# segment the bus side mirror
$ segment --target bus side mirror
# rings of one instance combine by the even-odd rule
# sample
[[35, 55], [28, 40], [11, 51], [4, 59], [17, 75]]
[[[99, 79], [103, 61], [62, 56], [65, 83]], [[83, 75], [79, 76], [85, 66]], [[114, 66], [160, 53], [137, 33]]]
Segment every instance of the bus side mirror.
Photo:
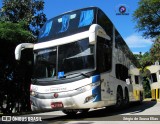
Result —
[[131, 84], [130, 79], [126, 79], [126, 83], [127, 85]]
[[21, 51], [27, 48], [33, 48], [34, 46], [34, 44], [30, 43], [24, 43], [20, 44], [16, 47], [15, 52], [15, 58], [16, 60], [20, 60], [21, 58]]
[[95, 44], [97, 40], [97, 35], [106, 39], [109, 40], [111, 39], [106, 33], [104, 29], [99, 25], [98, 24], [94, 24], [90, 26], [89, 31], [89, 43], [91, 44]]

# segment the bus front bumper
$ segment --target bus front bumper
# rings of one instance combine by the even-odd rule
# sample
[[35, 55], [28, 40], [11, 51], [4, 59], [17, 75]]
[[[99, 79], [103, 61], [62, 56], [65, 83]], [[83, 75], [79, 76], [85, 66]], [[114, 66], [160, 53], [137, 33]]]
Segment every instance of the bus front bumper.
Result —
[[31, 108], [33, 111], [38, 110], [55, 110], [72, 109], [78, 109], [93, 108], [102, 107], [104, 104], [104, 102], [99, 99], [97, 99], [98, 97], [97, 95], [93, 94], [92, 90], [88, 90], [88, 91], [82, 93], [71, 97], [58, 98], [50, 99], [42, 99], [31, 96], [30, 98], [31, 104]]

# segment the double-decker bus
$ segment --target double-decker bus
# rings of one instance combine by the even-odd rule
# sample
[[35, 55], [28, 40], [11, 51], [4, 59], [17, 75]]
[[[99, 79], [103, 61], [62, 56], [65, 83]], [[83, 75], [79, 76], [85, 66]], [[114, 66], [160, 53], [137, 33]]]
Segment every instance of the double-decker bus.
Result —
[[16, 48], [15, 53], [16, 60], [20, 60], [22, 50], [29, 48], [33, 49], [34, 59], [34, 69], [30, 95], [31, 106], [32, 110], [53, 110], [57, 109], [61, 110], [66, 114], [75, 114], [80, 111], [83, 112], [87, 112], [91, 108], [96, 108], [114, 105], [118, 108], [128, 105], [132, 101], [142, 101], [143, 91], [136, 60], [121, 36], [114, 26], [113, 24], [103, 11], [96, 7], [89, 7], [83, 9], [67, 12], [51, 19], [46, 22], [40, 31], [38, 42], [34, 44], [26, 43], [19, 44]]
[[160, 99], [160, 67], [159, 62], [155, 62], [155, 65], [148, 66], [147, 69], [149, 70], [150, 74], [150, 80], [151, 94], [152, 100]]

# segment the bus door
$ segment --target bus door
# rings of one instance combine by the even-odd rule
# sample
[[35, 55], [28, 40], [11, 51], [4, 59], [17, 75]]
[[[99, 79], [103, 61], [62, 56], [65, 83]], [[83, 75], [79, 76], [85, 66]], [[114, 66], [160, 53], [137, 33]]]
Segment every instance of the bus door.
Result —
[[97, 52], [96, 50], [97, 56], [97, 71], [100, 73], [101, 77], [101, 92], [102, 100], [109, 100], [110, 98], [110, 94], [111, 88], [110, 90], [109, 73], [110, 72], [112, 65], [112, 45], [111, 41], [108, 40], [104, 38], [98, 36], [97, 39]]

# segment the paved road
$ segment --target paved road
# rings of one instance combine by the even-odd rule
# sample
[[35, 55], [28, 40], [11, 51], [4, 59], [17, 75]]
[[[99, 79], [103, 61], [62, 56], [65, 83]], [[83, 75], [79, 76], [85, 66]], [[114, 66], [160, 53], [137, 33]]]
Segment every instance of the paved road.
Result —
[[[122, 110], [116, 111], [118, 110], [114, 110], [114, 108], [106, 108], [95, 110], [93, 110], [89, 111], [87, 115], [78, 114], [74, 117], [69, 117], [65, 115], [61, 112], [57, 111], [58, 112], [51, 112], [43, 115], [42, 118], [44, 118], [43, 122], [44, 122], [47, 124], [54, 124], [52, 123], [61, 124], [63, 123], [68, 124], [104, 124], [135, 124], [139, 123], [144, 124], [144, 120], [145, 120], [145, 124], [158, 124], [160, 123], [160, 102], [152, 101], [146, 101], [142, 103], [144, 104], [139, 105], [137, 104], [131, 104], [129, 108]], [[134, 119], [138, 120], [139, 121], [134, 121]], [[159, 116], [157, 116], [158, 114]], [[157, 120], [158, 118], [158, 122]]]
[[[67, 116], [61, 112], [59, 111], [50, 112], [38, 114], [35, 115], [37, 116], [41, 116], [42, 118], [42, 122], [38, 122], [38, 124], [158, 124], [160, 123], [160, 102], [152, 101], [146, 101], [142, 103], [144, 104], [139, 105], [135, 104], [131, 104], [129, 108], [122, 110], [116, 111], [118, 110], [114, 110], [114, 108], [105, 108], [96, 110], [92, 110], [87, 113], [86, 115], [78, 114], [74, 117], [71, 117]], [[28, 123], [31, 124], [33, 123]], [[35, 116], [34, 114], [33, 116]], [[157, 116], [158, 114], [159, 116]]]

